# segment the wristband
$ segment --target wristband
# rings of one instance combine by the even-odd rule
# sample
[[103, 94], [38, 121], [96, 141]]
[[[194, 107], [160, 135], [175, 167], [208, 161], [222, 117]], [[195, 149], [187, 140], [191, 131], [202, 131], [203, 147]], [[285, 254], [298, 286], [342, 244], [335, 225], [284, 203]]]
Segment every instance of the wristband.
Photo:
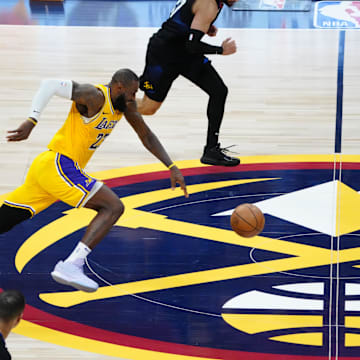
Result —
[[177, 166], [173, 163], [171, 163], [168, 167], [169, 171], [172, 167]]
[[35, 125], [37, 125], [38, 121], [35, 119], [31, 117], [29, 117], [26, 119]]
[[220, 46], [214, 46], [201, 41], [202, 37], [205, 35], [202, 31], [195, 29], [190, 29], [189, 37], [187, 41], [186, 42], [186, 48], [189, 53], [194, 54], [222, 54], [224, 49]]

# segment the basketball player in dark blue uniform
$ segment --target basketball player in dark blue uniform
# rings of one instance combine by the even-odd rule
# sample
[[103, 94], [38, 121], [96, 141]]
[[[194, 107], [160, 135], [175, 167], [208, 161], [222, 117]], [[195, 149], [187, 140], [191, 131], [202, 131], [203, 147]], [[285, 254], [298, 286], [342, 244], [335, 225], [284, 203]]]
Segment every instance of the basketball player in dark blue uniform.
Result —
[[221, 78], [205, 55], [210, 54], [230, 55], [236, 52], [236, 43], [229, 38], [223, 41], [222, 46], [214, 46], [201, 41], [204, 35], [215, 36], [218, 29], [213, 25], [224, 4], [231, 7], [237, 0], [178, 0], [167, 21], [163, 23], [161, 29], [150, 38], [147, 50], [145, 68], [140, 80], [140, 87], [145, 93], [143, 98], [138, 104], [138, 111], [144, 115], [152, 115], [159, 109], [167, 94], [174, 80], [180, 75], [188, 79], [209, 95], [209, 100], [207, 109], [208, 123], [207, 141], [200, 161], [205, 164], [229, 166], [237, 166], [241, 160], [226, 155], [225, 149], [221, 149], [218, 141], [220, 128], [224, 112], [224, 108], [228, 90]]

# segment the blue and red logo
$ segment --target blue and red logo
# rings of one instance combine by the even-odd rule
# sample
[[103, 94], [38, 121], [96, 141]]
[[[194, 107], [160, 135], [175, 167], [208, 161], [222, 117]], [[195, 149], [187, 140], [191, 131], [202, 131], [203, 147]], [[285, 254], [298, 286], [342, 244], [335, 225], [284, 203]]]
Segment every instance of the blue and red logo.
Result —
[[314, 27], [321, 28], [338, 28], [342, 29], [351, 28], [360, 28], [360, 1], [320, 1], [315, 4], [314, 19]]

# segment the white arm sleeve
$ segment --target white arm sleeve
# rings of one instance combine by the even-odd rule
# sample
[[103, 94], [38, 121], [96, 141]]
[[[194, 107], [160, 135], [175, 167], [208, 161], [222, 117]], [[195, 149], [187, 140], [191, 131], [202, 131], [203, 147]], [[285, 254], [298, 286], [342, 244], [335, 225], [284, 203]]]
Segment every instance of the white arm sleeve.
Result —
[[37, 120], [39, 119], [42, 112], [48, 103], [52, 96], [56, 95], [67, 99], [71, 100], [72, 96], [73, 82], [70, 80], [65, 80], [47, 79], [42, 81], [39, 89], [35, 95], [33, 99], [30, 112], [28, 116]]

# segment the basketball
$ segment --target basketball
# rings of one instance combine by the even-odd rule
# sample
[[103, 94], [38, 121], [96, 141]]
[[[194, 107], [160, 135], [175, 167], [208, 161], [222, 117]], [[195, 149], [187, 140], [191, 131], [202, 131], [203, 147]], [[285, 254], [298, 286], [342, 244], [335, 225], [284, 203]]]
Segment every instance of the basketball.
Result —
[[243, 237], [249, 238], [258, 235], [263, 230], [265, 223], [265, 218], [261, 210], [256, 206], [252, 204], [246, 203], [240, 205], [235, 208], [231, 216], [230, 222], [232, 228], [234, 232]]

